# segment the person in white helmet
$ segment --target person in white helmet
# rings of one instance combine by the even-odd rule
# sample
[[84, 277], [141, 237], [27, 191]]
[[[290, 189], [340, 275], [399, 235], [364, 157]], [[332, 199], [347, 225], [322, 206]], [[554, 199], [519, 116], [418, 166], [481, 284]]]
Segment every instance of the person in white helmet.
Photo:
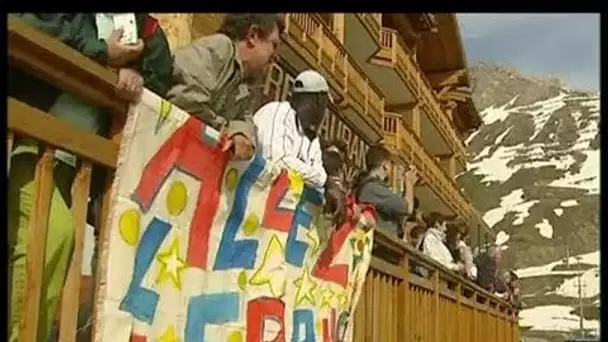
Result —
[[254, 123], [257, 129], [256, 135], [258, 151], [267, 161], [275, 163], [284, 168], [292, 170], [301, 175], [308, 186], [322, 191], [326, 183], [327, 175], [323, 166], [322, 153], [317, 131], [324, 117], [328, 103], [331, 99], [327, 82], [317, 71], [307, 70], [299, 74], [295, 79], [292, 96], [289, 101], [274, 101], [268, 103], [258, 110], [254, 117]]

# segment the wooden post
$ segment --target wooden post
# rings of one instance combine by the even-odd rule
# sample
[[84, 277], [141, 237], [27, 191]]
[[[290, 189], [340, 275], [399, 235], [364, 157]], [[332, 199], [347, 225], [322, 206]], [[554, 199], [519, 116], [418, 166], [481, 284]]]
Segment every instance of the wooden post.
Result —
[[459, 342], [462, 340], [461, 335], [461, 330], [460, 326], [462, 323], [461, 318], [462, 320], [461, 313], [461, 295], [462, 290], [460, 281], [458, 281], [456, 285], [456, 290], [457, 303], [457, 308], [456, 323], [457, 321], [456, 327], [457, 341]]
[[435, 269], [433, 276], [434, 297], [434, 301], [433, 334], [433, 340], [436, 342], [444, 342], [439, 340], [439, 291], [440, 293], [439, 284], [439, 269]]
[[403, 280], [401, 285], [401, 289], [402, 297], [399, 304], [401, 308], [402, 315], [400, 315], [399, 322], [400, 329], [398, 329], [399, 333], [399, 337], [398, 340], [407, 341], [410, 337], [410, 308], [412, 304], [409, 300], [409, 280], [410, 276], [409, 269], [409, 256], [406, 250], [403, 260], [402, 264], [403, 270]]
[[412, 108], [412, 129], [418, 138], [421, 138], [421, 115], [420, 110], [421, 110], [419, 105], [417, 105]]

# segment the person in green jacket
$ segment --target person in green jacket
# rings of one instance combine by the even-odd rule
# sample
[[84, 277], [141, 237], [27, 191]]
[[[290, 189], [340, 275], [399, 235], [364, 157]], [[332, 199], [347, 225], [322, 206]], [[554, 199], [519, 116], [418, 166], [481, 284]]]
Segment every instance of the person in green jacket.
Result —
[[[113, 28], [112, 13], [20, 13], [11, 15], [54, 37], [104, 66], [118, 68], [117, 95], [129, 101], [137, 101], [144, 86], [164, 98], [172, 85], [172, 57], [167, 40], [157, 21], [146, 13], [135, 13], [139, 39], [135, 45], [125, 45], [120, 42], [123, 30]], [[9, 282], [11, 302], [9, 312], [9, 338], [11, 342], [19, 340], [19, 323], [25, 319], [21, 313], [27, 283], [25, 265], [26, 259], [28, 223], [31, 216], [35, 191], [34, 177], [36, 164], [41, 153], [37, 142], [26, 139], [16, 139], [11, 156], [11, 167], [9, 173], [8, 205], [9, 255]], [[51, 202], [42, 289], [41, 308], [38, 331], [38, 341], [46, 341], [50, 336], [73, 247], [74, 235], [71, 211], [71, 191], [78, 159], [68, 151], [56, 150], [53, 191]], [[72, 94], [66, 93], [20, 70], [9, 67], [9, 95], [19, 100], [88, 131], [101, 135], [108, 134], [110, 116], [106, 109], [92, 106], [82, 99]], [[96, 197], [103, 175], [94, 172], [91, 193], [92, 201]]]

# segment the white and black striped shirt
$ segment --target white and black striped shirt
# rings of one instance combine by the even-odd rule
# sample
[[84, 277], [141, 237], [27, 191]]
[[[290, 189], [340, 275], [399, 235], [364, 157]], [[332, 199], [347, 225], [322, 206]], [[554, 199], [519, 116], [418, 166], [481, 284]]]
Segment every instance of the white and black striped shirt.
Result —
[[257, 111], [253, 119], [256, 127], [257, 148], [259, 153], [266, 159], [282, 167], [296, 172], [301, 175], [307, 185], [322, 191], [327, 178], [322, 161], [322, 154], [319, 140], [317, 136], [311, 141], [296, 122], [296, 113], [287, 101], [281, 102], [275, 101], [265, 105]]

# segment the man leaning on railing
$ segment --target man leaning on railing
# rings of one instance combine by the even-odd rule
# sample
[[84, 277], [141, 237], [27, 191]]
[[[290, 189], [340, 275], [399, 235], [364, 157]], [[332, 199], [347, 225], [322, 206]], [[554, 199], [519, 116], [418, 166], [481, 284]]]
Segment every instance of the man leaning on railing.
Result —
[[[145, 13], [135, 14], [138, 38], [135, 44], [122, 43], [123, 30], [113, 28], [112, 13], [22, 13], [11, 15], [56, 38], [102, 65], [118, 68], [117, 95], [132, 101], [137, 99], [144, 86], [163, 97], [171, 85], [171, 55], [166, 37], [154, 19]], [[44, 341], [48, 339], [57, 310], [63, 284], [67, 271], [74, 242], [71, 208], [71, 187], [74, 180], [77, 157], [68, 152], [57, 150], [54, 171], [53, 193], [51, 201], [42, 289], [41, 318], [39, 324], [38, 341]], [[19, 341], [19, 322], [27, 317], [21, 317], [25, 289], [27, 282], [25, 268], [28, 224], [35, 195], [34, 175], [39, 152], [37, 142], [22, 140], [15, 142], [9, 176], [8, 205], [10, 259], [10, 341]], [[110, 116], [106, 110], [88, 105], [86, 101], [72, 94], [65, 93], [16, 69], [9, 68], [9, 95], [17, 99], [90, 132], [101, 134], [107, 133]], [[94, 182], [90, 197], [95, 197], [96, 187]]]
[[259, 81], [276, 55], [281, 41], [280, 34], [284, 28], [283, 17], [275, 13], [227, 13], [217, 34], [201, 38], [176, 51], [174, 57], [174, 87], [169, 91], [168, 98], [171, 102], [183, 110], [197, 117], [216, 129], [224, 132], [229, 139], [224, 149], [232, 151], [235, 159], [246, 160], [251, 158], [255, 151], [255, 130], [252, 120], [253, 112], [262, 104], [255, 101], [261, 98], [261, 93], [255, 93], [260, 87], [254, 87]]

